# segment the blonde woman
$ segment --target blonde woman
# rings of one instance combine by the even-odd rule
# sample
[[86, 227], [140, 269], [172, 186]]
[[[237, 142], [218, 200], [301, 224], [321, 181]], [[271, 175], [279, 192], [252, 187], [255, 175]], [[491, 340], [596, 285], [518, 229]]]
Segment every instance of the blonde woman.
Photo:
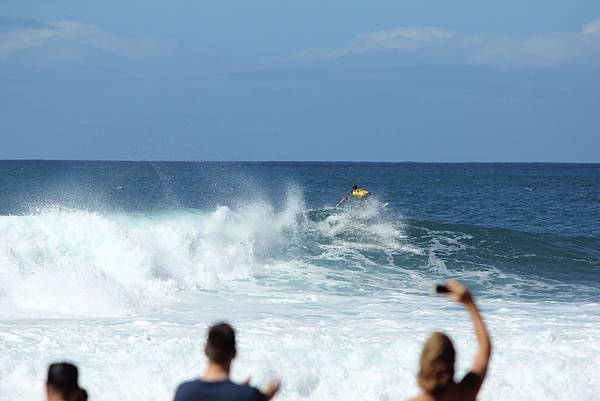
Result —
[[469, 312], [474, 325], [478, 343], [478, 350], [476, 354], [470, 371], [459, 381], [454, 381], [455, 350], [451, 340], [446, 334], [438, 332], [433, 333], [426, 342], [423, 348], [420, 360], [420, 369], [416, 379], [423, 393], [409, 401], [475, 401], [486, 375], [491, 353], [491, 342], [485, 324], [473, 299], [466, 287], [455, 281], [449, 281], [442, 289], [454, 302], [463, 303]]

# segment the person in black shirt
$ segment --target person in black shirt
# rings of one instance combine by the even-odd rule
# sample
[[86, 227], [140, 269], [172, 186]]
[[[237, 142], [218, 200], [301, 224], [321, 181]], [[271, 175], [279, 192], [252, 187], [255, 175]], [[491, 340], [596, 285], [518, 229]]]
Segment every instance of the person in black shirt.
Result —
[[455, 349], [450, 338], [446, 334], [439, 332], [433, 333], [424, 345], [420, 360], [420, 368], [417, 378], [422, 394], [408, 401], [475, 401], [485, 379], [491, 355], [492, 347], [491, 341], [487, 328], [476, 304], [468, 289], [459, 282], [450, 280], [445, 286], [441, 286], [442, 293], [447, 293], [450, 298], [456, 302], [463, 304], [469, 312], [474, 326], [478, 344], [478, 350], [474, 358], [471, 369], [461, 380], [454, 380], [456, 354]]
[[276, 395], [280, 388], [281, 384], [280, 380], [276, 378], [271, 379], [263, 392], [249, 385], [249, 379], [243, 384], [233, 383], [230, 379], [230, 371], [232, 362], [236, 355], [235, 331], [228, 323], [219, 323], [209, 328], [205, 349], [205, 353], [209, 361], [208, 366], [201, 378], [183, 383], [176, 389], [175, 401], [269, 401]]

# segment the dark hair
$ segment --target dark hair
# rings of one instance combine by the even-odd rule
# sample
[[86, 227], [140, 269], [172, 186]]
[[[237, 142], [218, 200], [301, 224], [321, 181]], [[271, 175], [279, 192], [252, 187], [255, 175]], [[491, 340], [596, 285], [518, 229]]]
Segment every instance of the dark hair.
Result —
[[55, 363], [50, 365], [48, 370], [47, 385], [59, 393], [65, 401], [87, 401], [87, 392], [79, 387], [78, 382], [78, 370], [75, 365], [65, 362]]
[[210, 361], [219, 364], [229, 363], [235, 356], [236, 350], [235, 330], [228, 324], [223, 322], [214, 325], [209, 328], [205, 349], [206, 354]]
[[419, 385], [425, 392], [434, 396], [440, 394], [453, 382], [454, 376], [455, 350], [451, 340], [448, 336], [440, 332], [434, 332], [428, 339], [423, 348], [420, 360], [420, 370], [417, 377]]
[[353, 184], [352, 187], [352, 189], [358, 189], [358, 185], [357, 184]]

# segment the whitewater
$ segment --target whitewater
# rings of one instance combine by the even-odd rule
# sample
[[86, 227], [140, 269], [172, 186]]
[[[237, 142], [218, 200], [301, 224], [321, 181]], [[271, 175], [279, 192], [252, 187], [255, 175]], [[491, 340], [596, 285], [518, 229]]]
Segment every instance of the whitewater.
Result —
[[[199, 375], [206, 364], [201, 350], [207, 326], [220, 320], [230, 321], [238, 331], [239, 351], [232, 378], [240, 381], [250, 374], [258, 387], [275, 374], [284, 380], [280, 400], [402, 400], [418, 392], [415, 378], [421, 346], [431, 330], [448, 331], [458, 348], [458, 374], [466, 373], [477, 345], [467, 313], [459, 306], [431, 293], [432, 285], [453, 277], [471, 286], [493, 337], [494, 355], [480, 400], [596, 400], [600, 390], [600, 251], [595, 203], [599, 192], [597, 169], [573, 178], [573, 170], [508, 170], [512, 180], [489, 178], [479, 170], [425, 170], [425, 175], [442, 175], [443, 179], [429, 189], [419, 186], [421, 199], [395, 201], [393, 185], [406, 185], [416, 168], [384, 165], [301, 166], [279, 165], [221, 166], [198, 186], [190, 171], [215, 170], [215, 165], [142, 165], [144, 174], [125, 165], [76, 164], [80, 170], [73, 174], [73, 165], [59, 164], [60, 181], [36, 164], [14, 162], [2, 165], [4, 194], [0, 210], [0, 400], [42, 400], [47, 364], [60, 360], [74, 361], [80, 368], [81, 383], [95, 400], [171, 400], [179, 383]], [[491, 195], [471, 203], [470, 215], [451, 199], [439, 213], [424, 203], [475, 195], [467, 182], [460, 192], [452, 181], [459, 174], [487, 180], [490, 187], [501, 185], [508, 201], [501, 219], [486, 205], [497, 200]], [[343, 193], [337, 185], [316, 194], [311, 189], [334, 172], [336, 177], [361, 175], [379, 190], [371, 201], [338, 209], [332, 207]], [[578, 214], [552, 198], [556, 185], [540, 183], [540, 174], [582, 184], [576, 199], [591, 204]], [[236, 197], [234, 202], [222, 201], [230, 195], [212, 198], [202, 197], [211, 184], [225, 185], [223, 172], [228, 172], [230, 192], [240, 194], [251, 176], [250, 187], [266, 188], [264, 196]], [[512, 195], [517, 179], [521, 197], [537, 191], [539, 204], [524, 204], [525, 214], [511, 208], [523, 200]], [[145, 178], [161, 191], [159, 206], [144, 204], [152, 195]], [[23, 189], [14, 183], [27, 182], [26, 173], [36, 181]], [[564, 230], [554, 218], [563, 215]], [[179, 185], [174, 176], [186, 174]], [[393, 201], [384, 209], [381, 200]]]

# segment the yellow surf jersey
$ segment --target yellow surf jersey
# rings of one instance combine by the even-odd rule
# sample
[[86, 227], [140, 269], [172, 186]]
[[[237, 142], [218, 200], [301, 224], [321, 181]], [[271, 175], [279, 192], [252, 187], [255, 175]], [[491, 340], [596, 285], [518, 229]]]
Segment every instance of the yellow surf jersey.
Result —
[[362, 198], [368, 195], [369, 195], [369, 191], [365, 189], [360, 188], [358, 189], [352, 190], [351, 195], [358, 198]]

